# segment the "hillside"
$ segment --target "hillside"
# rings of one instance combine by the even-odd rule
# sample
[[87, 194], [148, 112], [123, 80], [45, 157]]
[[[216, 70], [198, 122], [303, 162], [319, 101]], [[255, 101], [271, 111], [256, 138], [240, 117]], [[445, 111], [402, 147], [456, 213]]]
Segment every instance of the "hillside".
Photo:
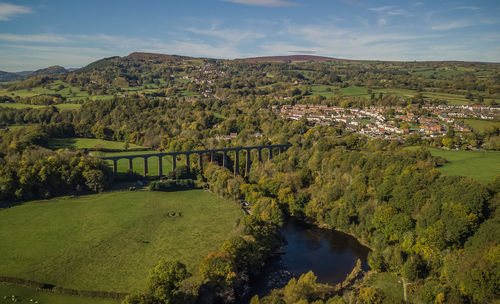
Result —
[[311, 55], [291, 55], [287, 56], [271, 56], [257, 57], [238, 59], [239, 60], [250, 62], [286, 62], [307, 61], [319, 62], [332, 61], [339, 61], [343, 59], [340, 59], [331, 57], [327, 57]]
[[52, 66], [34, 71], [11, 72], [1, 71], [0, 72], [0, 81], [10, 81], [26, 79], [32, 77], [43, 75], [56, 75], [62, 73], [69, 72], [68, 70], [61, 66], [55, 65], [56, 66]]

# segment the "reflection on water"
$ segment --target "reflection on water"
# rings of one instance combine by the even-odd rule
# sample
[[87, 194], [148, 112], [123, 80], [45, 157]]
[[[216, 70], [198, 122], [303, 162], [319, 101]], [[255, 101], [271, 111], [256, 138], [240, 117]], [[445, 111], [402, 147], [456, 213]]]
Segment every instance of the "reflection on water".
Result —
[[363, 246], [354, 238], [341, 232], [320, 228], [291, 219], [281, 230], [282, 235], [286, 241], [284, 254], [268, 263], [261, 276], [253, 281], [250, 288], [245, 294], [245, 297], [238, 303], [247, 303], [253, 294], [266, 295], [271, 289], [283, 287], [291, 277], [298, 277], [302, 274], [312, 270], [318, 278], [318, 282], [334, 285], [344, 280], [354, 267], [357, 259], [362, 259], [362, 270], [369, 270], [366, 260], [369, 249]]

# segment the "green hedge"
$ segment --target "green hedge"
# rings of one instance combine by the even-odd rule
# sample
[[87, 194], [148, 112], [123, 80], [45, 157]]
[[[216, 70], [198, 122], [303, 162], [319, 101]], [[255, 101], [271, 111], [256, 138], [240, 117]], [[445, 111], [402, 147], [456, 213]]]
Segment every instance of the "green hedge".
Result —
[[190, 189], [195, 188], [195, 183], [193, 179], [180, 179], [178, 180], [154, 181], [150, 183], [150, 190], [153, 191], [174, 191]]

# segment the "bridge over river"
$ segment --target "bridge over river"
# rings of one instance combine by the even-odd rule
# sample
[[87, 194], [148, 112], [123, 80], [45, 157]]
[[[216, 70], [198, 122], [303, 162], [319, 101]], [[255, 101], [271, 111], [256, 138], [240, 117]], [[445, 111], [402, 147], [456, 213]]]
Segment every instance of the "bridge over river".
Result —
[[[290, 144], [284, 144], [280, 145], [266, 145], [246, 147], [236, 147], [216, 149], [191, 151], [167, 152], [148, 154], [140, 154], [117, 156], [99, 157], [104, 160], [109, 160], [113, 162], [113, 171], [117, 174], [117, 162], [122, 159], [127, 159], [129, 163], [129, 170], [133, 172], [133, 159], [138, 158], [142, 158], [144, 161], [144, 175], [148, 176], [148, 158], [154, 157], [158, 157], [158, 175], [163, 176], [163, 169], [162, 165], [164, 157], [172, 157], [172, 170], [175, 170], [177, 161], [177, 156], [186, 155], [186, 165], [189, 166], [191, 156], [198, 157], [198, 164], [202, 171], [203, 169], [203, 159], [204, 155], [210, 155], [210, 161], [213, 162], [217, 154], [222, 154], [222, 164], [224, 167], [228, 167], [228, 153], [234, 153], [234, 163], [239, 164], [240, 153], [244, 151], [245, 155], [245, 176], [247, 176], [250, 170], [251, 160], [251, 153], [254, 149], [257, 153], [257, 157], [258, 161], [262, 161], [262, 152], [267, 149], [268, 151], [267, 155], [269, 160], [273, 157], [273, 153], [281, 153], [292, 145]], [[239, 169], [239, 165], [234, 165], [234, 175], [240, 174]]]

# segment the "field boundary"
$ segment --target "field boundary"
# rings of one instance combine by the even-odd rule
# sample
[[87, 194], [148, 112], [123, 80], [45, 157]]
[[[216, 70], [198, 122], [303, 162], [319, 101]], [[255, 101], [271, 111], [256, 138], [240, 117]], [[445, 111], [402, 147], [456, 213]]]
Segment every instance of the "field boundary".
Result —
[[51, 284], [30, 280], [12, 277], [0, 276], [0, 283], [8, 283], [44, 291], [49, 292], [56, 294], [61, 294], [65, 295], [98, 298], [112, 299], [121, 300], [126, 297], [129, 293], [117, 292], [103, 291], [81, 290], [74, 289], [58, 286]]

